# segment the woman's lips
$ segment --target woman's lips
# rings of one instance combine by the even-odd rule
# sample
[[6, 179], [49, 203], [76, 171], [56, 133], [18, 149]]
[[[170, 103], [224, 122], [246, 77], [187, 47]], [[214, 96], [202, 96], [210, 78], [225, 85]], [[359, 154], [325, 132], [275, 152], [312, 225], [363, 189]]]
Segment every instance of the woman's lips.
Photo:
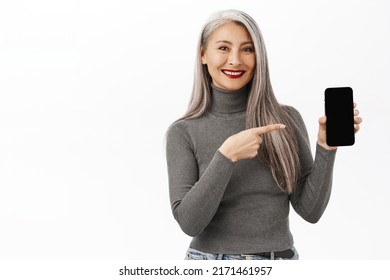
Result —
[[221, 70], [227, 77], [235, 79], [238, 78], [242, 77], [242, 76], [245, 72], [246, 71], [238, 70], [231, 70], [223, 69]]

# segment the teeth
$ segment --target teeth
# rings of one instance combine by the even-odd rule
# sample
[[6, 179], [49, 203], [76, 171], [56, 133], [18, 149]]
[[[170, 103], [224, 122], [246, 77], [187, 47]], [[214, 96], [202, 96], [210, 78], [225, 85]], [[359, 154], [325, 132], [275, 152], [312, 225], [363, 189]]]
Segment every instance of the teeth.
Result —
[[229, 75], [231, 75], [238, 76], [243, 74], [243, 72], [242, 71], [236, 72], [226, 71], [222, 71], [225, 73]]

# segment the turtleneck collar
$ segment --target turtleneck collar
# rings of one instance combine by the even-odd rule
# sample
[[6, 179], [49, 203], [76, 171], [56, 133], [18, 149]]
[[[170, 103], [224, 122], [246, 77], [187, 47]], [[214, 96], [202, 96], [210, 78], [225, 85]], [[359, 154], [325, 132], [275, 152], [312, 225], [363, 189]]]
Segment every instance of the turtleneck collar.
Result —
[[246, 111], [249, 89], [248, 85], [238, 90], [232, 91], [225, 90], [217, 87], [211, 84], [211, 105], [209, 111], [210, 113], [215, 114], [215, 113], [230, 114], [239, 112]]

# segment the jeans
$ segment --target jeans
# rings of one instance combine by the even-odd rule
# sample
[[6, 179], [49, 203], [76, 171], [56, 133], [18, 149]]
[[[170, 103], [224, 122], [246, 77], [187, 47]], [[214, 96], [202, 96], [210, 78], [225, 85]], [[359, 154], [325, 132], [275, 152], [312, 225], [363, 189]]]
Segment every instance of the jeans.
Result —
[[[268, 257], [256, 255], [236, 254], [215, 254], [199, 251], [190, 247], [189, 247], [186, 254], [185, 260], [268, 260], [273, 259], [272, 257], [268, 258]], [[294, 255], [293, 257], [288, 259], [278, 258], [273, 258], [276, 260], [297, 260], [299, 259], [299, 255], [295, 247], [293, 245], [290, 249], [294, 251]]]

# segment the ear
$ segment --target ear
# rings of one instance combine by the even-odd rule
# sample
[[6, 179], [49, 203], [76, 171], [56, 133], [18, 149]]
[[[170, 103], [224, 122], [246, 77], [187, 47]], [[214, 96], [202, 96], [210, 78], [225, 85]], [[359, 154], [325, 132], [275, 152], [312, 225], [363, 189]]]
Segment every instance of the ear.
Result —
[[203, 65], [207, 64], [207, 61], [205, 53], [206, 51], [204, 47], [201, 47], [201, 51], [200, 49], [201, 55], [201, 60]]

